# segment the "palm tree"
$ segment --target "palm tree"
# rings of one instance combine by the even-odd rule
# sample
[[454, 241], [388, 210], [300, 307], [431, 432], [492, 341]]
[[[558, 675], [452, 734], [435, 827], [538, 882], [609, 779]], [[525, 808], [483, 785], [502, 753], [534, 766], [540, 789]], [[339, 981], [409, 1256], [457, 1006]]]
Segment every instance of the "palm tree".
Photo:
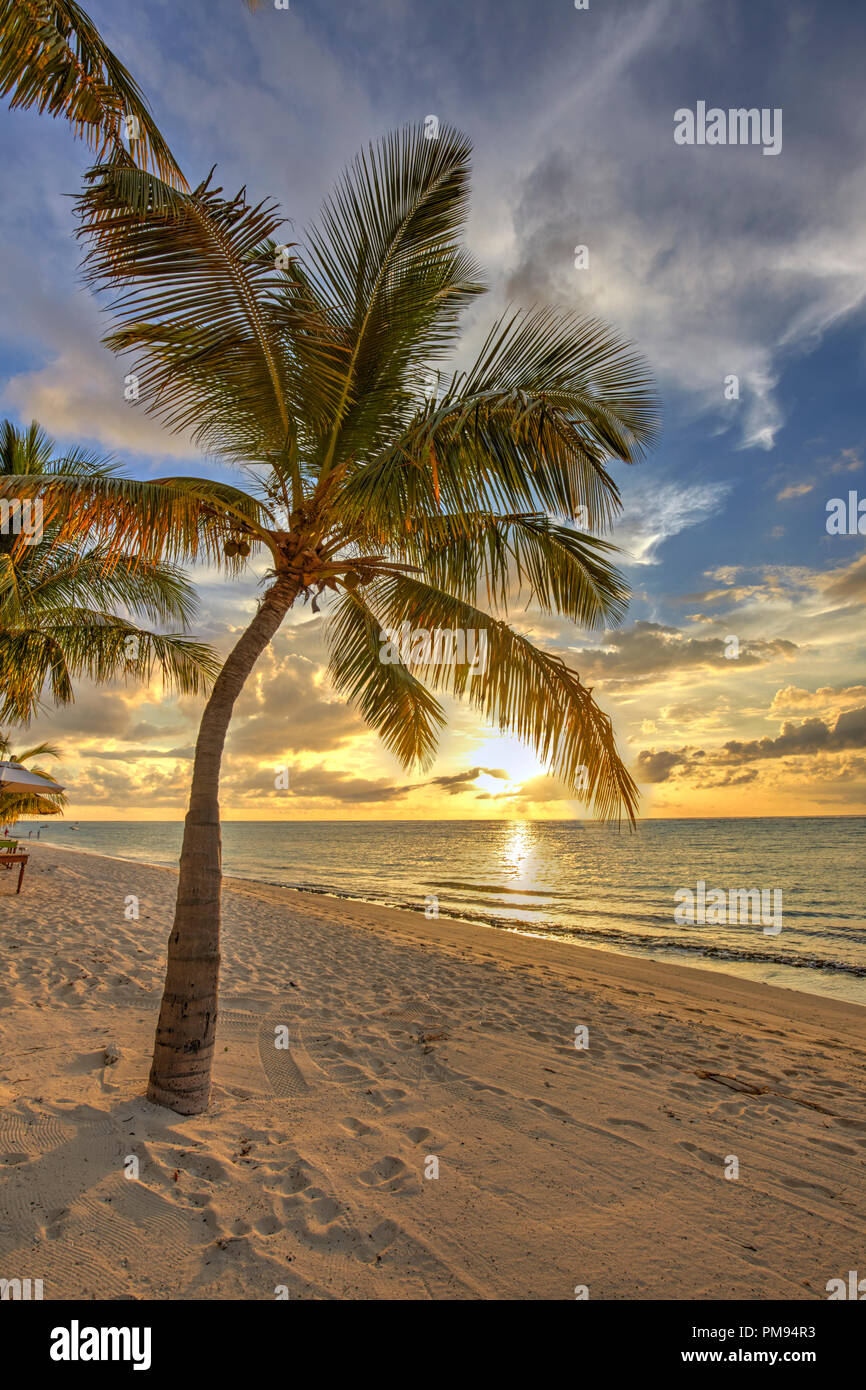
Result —
[[[11, 826], [19, 819], [25, 816], [42, 816], [58, 814], [68, 800], [63, 792], [25, 790], [0, 786], [0, 827]], [[42, 756], [61, 757], [60, 751], [54, 744], [43, 742], [19, 754], [12, 753], [8, 736], [0, 732], [0, 755], [4, 760], [24, 764]], [[47, 770], [39, 765], [28, 769], [50, 781], [56, 781]]]
[[[73, 679], [83, 676], [100, 683], [114, 678], [149, 680], [158, 669], [168, 684], [187, 694], [205, 691], [218, 667], [210, 649], [182, 634], [166, 634], [139, 626], [133, 619], [140, 615], [159, 623], [177, 621], [186, 629], [198, 610], [192, 587], [175, 565], [121, 552], [105, 538], [88, 539], [87, 530], [67, 523], [65, 530], [51, 514], [28, 536], [21, 527], [21, 511], [4, 502], [6, 529], [0, 536], [0, 719], [28, 723], [46, 693], [54, 704], [67, 704], [74, 698]], [[117, 468], [110, 461], [77, 449], [58, 459], [54, 443], [35, 422], [20, 432], [8, 419], [0, 424], [0, 486], [56, 479], [68, 488], [92, 488], [100, 481], [117, 481]]]
[[[217, 1011], [221, 868], [219, 792], [221, 754], [235, 702], [257, 659], [297, 600], [333, 593], [327, 621], [331, 677], [404, 765], [430, 763], [446, 715], [437, 693], [465, 696], [484, 718], [530, 743], [564, 784], [584, 787], [598, 815], [634, 817], [638, 792], [616, 749], [611, 723], [575, 670], [509, 626], [509, 607], [529, 603], [588, 628], [617, 624], [625, 611], [628, 588], [609, 560], [613, 547], [600, 536], [622, 504], [607, 461], [635, 462], [655, 439], [659, 408], [646, 366], [615, 333], [597, 321], [543, 310], [510, 311], [493, 326], [473, 366], [448, 372], [443, 363], [458, 341], [461, 312], [484, 288], [461, 240], [468, 204], [470, 146], [460, 133], [443, 128], [435, 141], [407, 128], [356, 158], [310, 232], [305, 256], [274, 240], [282, 221], [272, 203], [249, 204], [244, 191], [229, 199], [207, 179], [190, 193], [178, 192], [138, 169], [111, 164], [92, 170], [79, 205], [87, 277], [96, 288], [118, 290], [108, 347], [134, 356], [142, 399], [156, 416], [254, 479], [250, 493], [187, 478], [149, 485], [103, 478], [87, 491], [54, 481], [46, 493], [59, 518], [75, 513], [153, 560], [222, 544], [229, 569], [261, 554], [271, 565], [259, 608], [216, 678], [198, 734], [165, 982], [148, 1096], [182, 1113], [199, 1113], [208, 1103]], [[405, 623], [413, 629], [481, 629], [489, 641], [486, 669], [425, 659], [380, 661], [381, 633]]]
[[55, 117], [65, 117], [78, 137], [85, 140], [100, 162], [108, 157], [127, 160], [131, 149], [140, 167], [154, 170], [161, 179], [181, 189], [187, 189], [186, 181], [152, 117], [137, 82], [104, 41], [85, 11], [73, 0], [0, 0], [0, 97], [10, 96], [10, 107], [37, 108]]

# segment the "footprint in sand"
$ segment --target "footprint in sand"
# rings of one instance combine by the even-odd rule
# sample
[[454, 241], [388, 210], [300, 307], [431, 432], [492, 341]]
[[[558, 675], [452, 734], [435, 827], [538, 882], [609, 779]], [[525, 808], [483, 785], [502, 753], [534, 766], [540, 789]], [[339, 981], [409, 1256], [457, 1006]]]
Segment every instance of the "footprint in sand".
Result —
[[816, 1193], [830, 1200], [837, 1200], [838, 1194], [826, 1187], [806, 1180], [785, 1176], [780, 1176], [780, 1181], [786, 1186], [805, 1195]]
[[700, 1148], [695, 1144], [689, 1141], [678, 1141], [678, 1146], [699, 1159], [710, 1168], [722, 1173], [724, 1164], [724, 1158], [718, 1154]]
[[562, 1109], [538, 1098], [529, 1097], [529, 1102], [535, 1107], [548, 1115], [565, 1120], [571, 1121], [572, 1117], [569, 1113]]
[[304, 1192], [311, 1188], [315, 1175], [314, 1171], [303, 1162], [299, 1162], [276, 1176], [269, 1184], [265, 1184], [267, 1190], [291, 1196]]
[[398, 1087], [387, 1088], [370, 1088], [365, 1092], [375, 1106], [383, 1112], [394, 1108], [407, 1099], [408, 1092]]
[[422, 1126], [411, 1128], [407, 1133], [408, 1139], [414, 1144], [426, 1144], [432, 1137], [432, 1132], [428, 1129]]
[[373, 1129], [358, 1118], [353, 1116], [348, 1116], [339, 1122], [341, 1127], [354, 1137], [363, 1137], [375, 1132]]
[[421, 1188], [418, 1178], [402, 1159], [395, 1155], [386, 1155], [369, 1169], [359, 1174], [359, 1181], [365, 1186], [401, 1194], [420, 1192]]
[[814, 1145], [834, 1152], [848, 1156], [858, 1156], [856, 1149], [844, 1144], [825, 1139], [811, 1137], [807, 1140]]

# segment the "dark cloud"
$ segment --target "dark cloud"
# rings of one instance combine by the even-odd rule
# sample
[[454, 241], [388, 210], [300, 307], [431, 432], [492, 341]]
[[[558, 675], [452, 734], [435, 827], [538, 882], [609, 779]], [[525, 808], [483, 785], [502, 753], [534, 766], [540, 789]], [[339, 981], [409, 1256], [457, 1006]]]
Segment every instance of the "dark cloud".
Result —
[[145, 806], [149, 809], [164, 808], [177, 813], [178, 807], [186, 804], [189, 791], [189, 768], [167, 771], [147, 764], [141, 776], [136, 767], [124, 772], [98, 767], [85, 769], [76, 773], [74, 783], [70, 782], [69, 789], [74, 796], [76, 805]]
[[674, 750], [644, 750], [637, 759], [637, 778], [644, 783], [658, 783], [671, 780], [675, 776], [687, 777], [699, 772], [703, 783], [710, 785], [734, 785], [730, 779], [707, 783], [714, 769], [718, 773], [755, 762], [790, 757], [811, 757], [825, 753], [841, 753], [849, 750], [866, 748], [866, 706], [841, 713], [833, 726], [818, 718], [810, 718], [799, 724], [786, 721], [777, 737], [745, 741], [731, 740], [715, 751], [684, 747]]
[[798, 725], [786, 721], [780, 735], [774, 739], [767, 738], [745, 742], [731, 741], [724, 745], [724, 751], [731, 761], [747, 761], [813, 753], [820, 751], [837, 751], [866, 747], [866, 706], [840, 714], [833, 729], [820, 718], [811, 718]]
[[711, 776], [707, 778], [702, 778], [703, 785], [710, 788], [734, 787], [748, 784], [757, 780], [759, 775], [756, 769], [752, 768], [739, 771], [729, 771], [717, 776]]
[[296, 653], [284, 657], [270, 651], [264, 661], [264, 670], [254, 674], [239, 700], [226, 747], [230, 757], [248, 756], [278, 760], [284, 755], [306, 751], [325, 752], [336, 749], [366, 728], [358, 714], [342, 699], [332, 697], [322, 679], [321, 668], [307, 657]]
[[825, 598], [832, 600], [853, 601], [866, 600], [866, 557], [865, 555], [846, 568], [829, 576], [828, 581], [822, 587]]
[[[482, 773], [504, 781], [510, 781], [509, 774], [501, 769], [494, 769], [482, 767], [475, 767], [466, 771], [456, 774], [439, 776], [422, 785], [435, 786], [445, 789], [448, 793], [453, 795], [463, 790], [466, 784], [475, 781]], [[490, 793], [480, 793], [480, 795], [493, 795]]]
[[[384, 779], [367, 779], [354, 776], [350, 773], [318, 765], [311, 768], [295, 770], [289, 767], [289, 787], [287, 791], [277, 791], [274, 786], [274, 774], [268, 769], [259, 769], [240, 776], [236, 773], [224, 777], [225, 790], [235, 799], [254, 798], [259, 806], [266, 799], [269, 805], [285, 805], [286, 798], [321, 799], [341, 803], [374, 804], [400, 800], [427, 788], [439, 788], [451, 796], [472, 789], [471, 785], [482, 773], [506, 782], [510, 776], [503, 770], [477, 766], [457, 774], [440, 776], [412, 783], [397, 783]], [[491, 793], [479, 793], [487, 797]]]
[[688, 763], [692, 750], [684, 748], [678, 751], [668, 750], [647, 750], [641, 753], [638, 758], [639, 780], [648, 783], [658, 783], [668, 780], [673, 768]]
[[76, 700], [74, 704], [53, 709], [35, 721], [30, 736], [33, 742], [46, 738], [61, 742], [64, 735], [88, 737], [94, 735], [110, 738], [123, 738], [130, 725], [130, 708], [125, 698], [114, 690], [96, 687], [83, 682], [76, 685]]
[[177, 722], [161, 726], [144, 719], [132, 727], [123, 736], [126, 741], [137, 743], [144, 742], [154, 739], [174, 736], [184, 731], [187, 725]]

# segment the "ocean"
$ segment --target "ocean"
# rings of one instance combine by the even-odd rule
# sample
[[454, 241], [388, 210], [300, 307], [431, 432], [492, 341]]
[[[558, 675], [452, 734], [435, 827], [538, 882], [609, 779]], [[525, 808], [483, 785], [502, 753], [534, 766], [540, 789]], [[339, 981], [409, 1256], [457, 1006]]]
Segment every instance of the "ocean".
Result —
[[[569, 821], [224, 822], [223, 865], [225, 874], [466, 920], [488, 928], [554, 938], [603, 949], [691, 965], [866, 1004], [866, 888], [864, 881], [864, 817], [647, 820], [634, 833], [599, 824]], [[92, 822], [49, 824], [40, 837], [49, 843], [162, 865], [176, 865], [180, 847], [182, 822]], [[730, 892], [757, 889], [749, 900]]]

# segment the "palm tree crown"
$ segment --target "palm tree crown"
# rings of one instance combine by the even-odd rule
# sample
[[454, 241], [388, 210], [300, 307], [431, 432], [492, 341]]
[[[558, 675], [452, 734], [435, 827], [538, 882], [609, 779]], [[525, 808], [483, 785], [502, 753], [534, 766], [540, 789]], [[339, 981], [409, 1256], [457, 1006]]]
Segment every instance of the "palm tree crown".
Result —
[[[185, 195], [131, 165], [97, 167], [79, 204], [88, 278], [98, 288], [116, 290], [109, 347], [134, 356], [141, 393], [152, 412], [217, 456], [249, 468], [254, 480], [249, 495], [223, 487], [218, 509], [244, 551], [268, 554], [285, 594], [337, 592], [328, 621], [332, 676], [402, 761], [430, 760], [445, 713], [434, 692], [465, 694], [485, 716], [533, 744], [555, 773], [572, 786], [583, 767], [598, 812], [634, 814], [635, 787], [616, 752], [611, 726], [573, 670], [514, 631], [505, 620], [509, 607], [528, 603], [591, 628], [620, 621], [628, 593], [601, 535], [621, 505], [607, 460], [635, 461], [656, 436], [657, 402], [646, 367], [614, 332], [595, 321], [545, 310], [511, 311], [494, 325], [473, 366], [461, 373], [441, 370], [458, 339], [461, 311], [482, 289], [478, 270], [461, 244], [469, 191], [469, 144], [459, 132], [443, 129], [434, 141], [408, 128], [355, 159], [310, 233], [306, 253], [276, 239], [282, 221], [273, 205], [225, 195], [209, 179]], [[92, 513], [96, 521], [104, 504], [152, 558], [181, 543], [195, 547], [202, 483], [169, 480], [122, 494], [106, 491]], [[483, 629], [492, 655], [484, 678], [458, 665], [381, 663], [379, 633], [407, 621], [414, 627]]]
[[[56, 705], [73, 700], [73, 678], [84, 677], [100, 682], [114, 678], [148, 680], [158, 668], [169, 685], [189, 694], [203, 691], [215, 673], [215, 658], [208, 648], [181, 633], [167, 634], [141, 627], [134, 619], [141, 615], [157, 623], [178, 622], [185, 628], [198, 611], [194, 591], [175, 565], [118, 552], [103, 541], [58, 525], [49, 512], [29, 537], [20, 526], [0, 535], [0, 719], [27, 724], [45, 695]], [[8, 419], [0, 424], [0, 488], [38, 480], [88, 488], [116, 477], [116, 467], [109, 461], [77, 449], [58, 459], [53, 442], [35, 422], [20, 432]]]

